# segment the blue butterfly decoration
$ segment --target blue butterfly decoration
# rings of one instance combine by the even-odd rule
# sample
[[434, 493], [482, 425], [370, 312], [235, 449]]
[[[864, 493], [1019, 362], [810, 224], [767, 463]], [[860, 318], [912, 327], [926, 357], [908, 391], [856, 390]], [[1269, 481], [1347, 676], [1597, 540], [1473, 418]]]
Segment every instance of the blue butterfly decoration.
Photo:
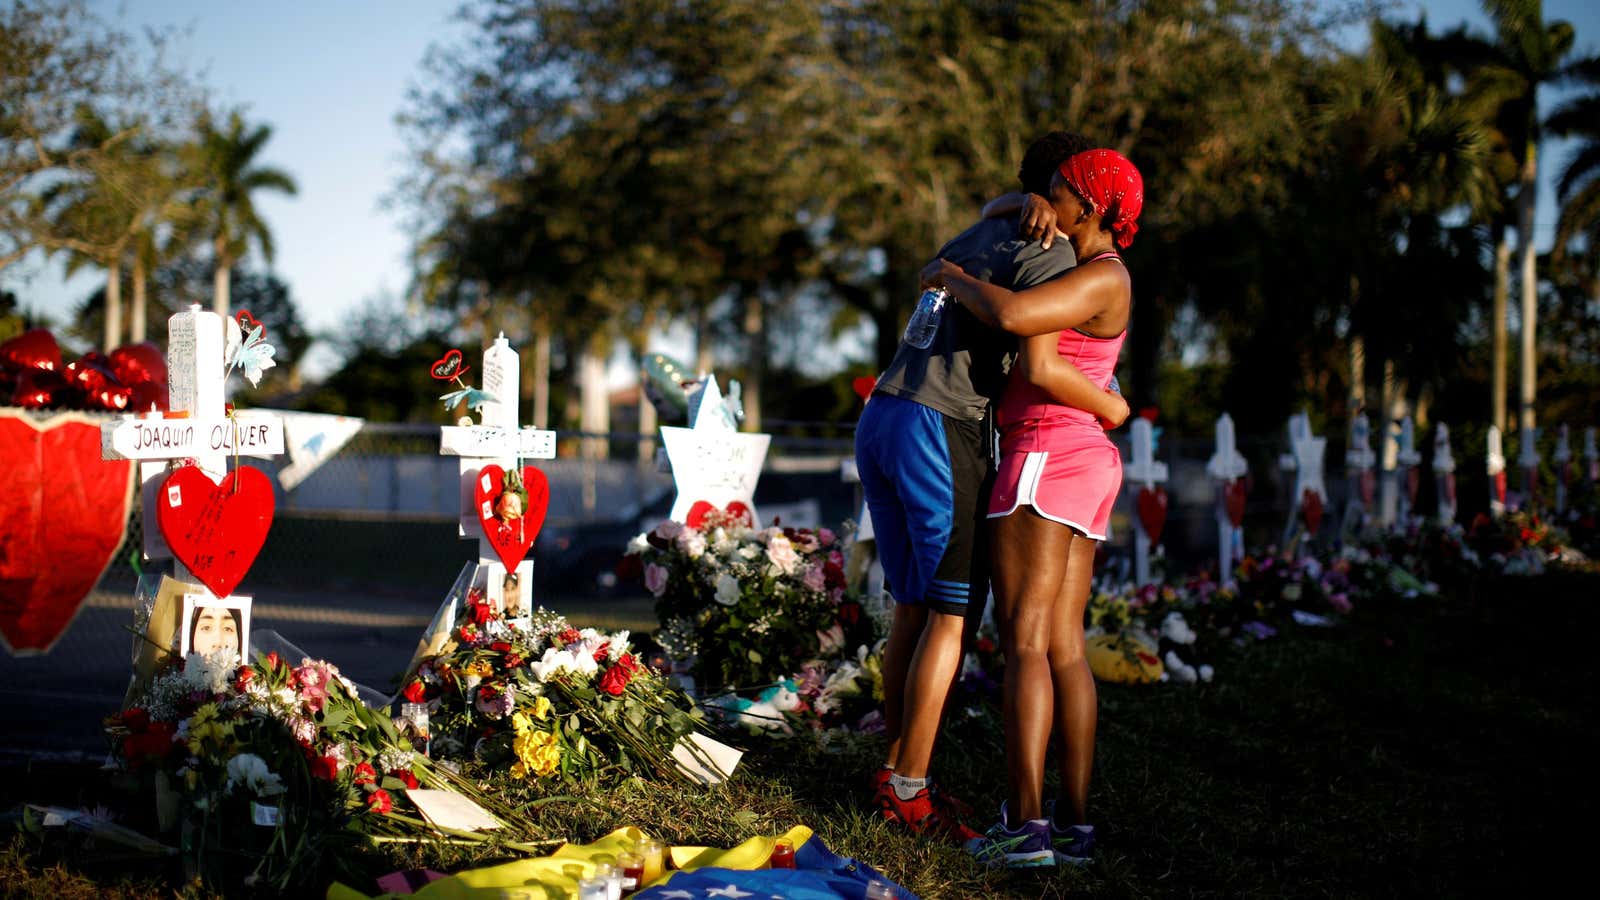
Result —
[[229, 373], [238, 368], [253, 387], [258, 385], [264, 370], [275, 366], [275, 347], [263, 340], [264, 326], [257, 324], [236, 344], [230, 339], [227, 365]]

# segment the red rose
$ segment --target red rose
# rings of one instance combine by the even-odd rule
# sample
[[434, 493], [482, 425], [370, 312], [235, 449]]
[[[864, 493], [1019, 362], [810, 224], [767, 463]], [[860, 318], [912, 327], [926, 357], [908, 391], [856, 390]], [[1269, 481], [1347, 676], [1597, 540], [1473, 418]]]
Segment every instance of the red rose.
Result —
[[338, 776], [338, 760], [332, 756], [314, 756], [309, 761], [309, 766], [313, 776], [330, 781], [336, 780]]
[[151, 757], [159, 759], [168, 755], [174, 747], [173, 739], [176, 729], [172, 723], [160, 722], [151, 722], [147, 729], [135, 734], [131, 734], [124, 740], [123, 749], [125, 755], [128, 759], [136, 761]]
[[823, 570], [826, 588], [842, 588], [846, 586], [846, 577], [842, 567], [830, 560], [824, 564]]
[[399, 780], [409, 789], [416, 789], [420, 786], [418, 780], [410, 770], [406, 769], [401, 769], [388, 773], [393, 777]]
[[275, 652], [269, 652], [267, 656], [267, 662], [269, 667], [274, 670], [282, 663], [281, 657]]
[[605, 671], [600, 681], [599, 687], [603, 691], [613, 696], [619, 696], [623, 693], [631, 675], [620, 666], [614, 665]]
[[122, 715], [122, 723], [133, 732], [143, 732], [150, 726], [151, 722], [147, 711], [138, 707], [132, 707]]
[[353, 771], [354, 775], [354, 783], [357, 785], [364, 785], [376, 783], [377, 774], [374, 768], [368, 762], [362, 762], [355, 766]]
[[502, 641], [496, 641], [490, 644], [490, 649], [495, 652], [506, 653], [510, 651], [512, 647], [508, 642]]
[[505, 656], [505, 665], [509, 668], [516, 668], [521, 667], [524, 663], [526, 659], [515, 653], [507, 653]]
[[581, 635], [576, 629], [569, 627], [558, 634], [556, 638], [561, 644], [565, 645], [577, 642], [581, 639]]
[[393, 804], [391, 795], [385, 790], [379, 789], [370, 793], [366, 798], [369, 810], [381, 815], [388, 814], [392, 809]]
[[425, 697], [426, 687], [420, 679], [413, 679], [404, 689], [403, 694], [407, 701], [413, 703], [420, 703], [424, 701]]
[[593, 658], [597, 664], [604, 664], [609, 650], [609, 641], [601, 644], [593, 653]]
[[624, 653], [618, 659], [615, 665], [620, 668], [624, 669], [630, 677], [637, 672], [640, 667], [636, 659], [629, 653]]

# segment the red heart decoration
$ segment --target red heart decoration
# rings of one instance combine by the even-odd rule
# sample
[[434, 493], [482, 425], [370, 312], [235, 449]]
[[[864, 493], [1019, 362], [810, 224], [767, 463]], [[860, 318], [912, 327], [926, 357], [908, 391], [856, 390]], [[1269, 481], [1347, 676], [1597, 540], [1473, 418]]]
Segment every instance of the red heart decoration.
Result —
[[1248, 486], [1244, 478], [1239, 478], [1227, 482], [1224, 488], [1224, 501], [1227, 515], [1233, 527], [1237, 528], [1241, 526], [1246, 506], [1246, 501], [1248, 493]]
[[434, 362], [430, 369], [430, 374], [435, 380], [448, 381], [459, 377], [469, 370], [470, 366], [464, 365], [461, 351], [457, 349], [451, 349], [442, 357]]
[[197, 466], [182, 466], [167, 477], [159, 490], [156, 505], [158, 527], [174, 555], [218, 598], [230, 595], [248, 571], [264, 543], [273, 519], [275, 500], [270, 480], [258, 469], [242, 465], [216, 484]]
[[1301, 514], [1309, 534], [1314, 535], [1318, 532], [1323, 516], [1323, 506], [1321, 496], [1316, 492], [1308, 488], [1303, 491], [1301, 506]]
[[46, 653], [71, 624], [82, 603], [100, 579], [122, 541], [132, 500], [133, 462], [101, 460], [99, 420], [72, 412], [48, 417], [14, 410], [0, 410], [0, 514], [0, 635], [12, 653]]
[[854, 392], [865, 402], [873, 391], [875, 387], [877, 379], [872, 376], [862, 376], [853, 380], [852, 385]]
[[495, 516], [494, 506], [502, 492], [505, 474], [502, 466], [491, 464], [480, 468], [474, 483], [475, 502], [483, 532], [508, 570], [514, 571], [534, 542], [546, 518], [549, 500], [549, 488], [547, 478], [541, 470], [531, 466], [522, 467], [522, 479], [528, 498], [521, 518], [505, 523]]
[[39, 369], [59, 372], [63, 367], [62, 355], [58, 344], [52, 333], [46, 329], [36, 328], [0, 343], [0, 366], [10, 369]]
[[1445, 494], [1450, 506], [1453, 507], [1457, 504], [1455, 477], [1453, 473], [1446, 473], [1444, 478], [1445, 484]]
[[1505, 471], [1501, 471], [1494, 473], [1492, 481], [1492, 495], [1493, 499], [1501, 503], [1505, 503], [1507, 491], [1507, 479]]
[[1138, 495], [1138, 511], [1141, 523], [1152, 545], [1159, 543], [1167, 516], [1168, 500], [1167, 493], [1162, 486], [1140, 488]]
[[241, 309], [236, 313], [235, 318], [237, 323], [247, 336], [257, 328], [261, 328], [261, 323], [258, 322], [248, 310]]
[[[700, 500], [692, 504], [685, 517], [685, 526], [698, 530], [703, 529], [709, 515], [719, 511], [711, 502]], [[721, 512], [725, 518], [738, 521], [748, 527], [753, 526], [753, 513], [747, 505], [740, 501], [730, 501]]]

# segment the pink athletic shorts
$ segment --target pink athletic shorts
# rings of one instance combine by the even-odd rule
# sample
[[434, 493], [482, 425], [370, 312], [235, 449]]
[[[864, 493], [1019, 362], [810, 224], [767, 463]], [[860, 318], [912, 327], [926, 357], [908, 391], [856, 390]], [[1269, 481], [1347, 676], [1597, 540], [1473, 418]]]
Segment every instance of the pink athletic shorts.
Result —
[[1004, 517], [1022, 506], [1031, 506], [1040, 516], [1070, 527], [1094, 540], [1105, 540], [1111, 511], [1122, 481], [1122, 461], [1118, 450], [1097, 426], [1091, 430], [1080, 425], [1033, 421], [1019, 424], [1002, 435], [1001, 458], [988, 509], [988, 518]]

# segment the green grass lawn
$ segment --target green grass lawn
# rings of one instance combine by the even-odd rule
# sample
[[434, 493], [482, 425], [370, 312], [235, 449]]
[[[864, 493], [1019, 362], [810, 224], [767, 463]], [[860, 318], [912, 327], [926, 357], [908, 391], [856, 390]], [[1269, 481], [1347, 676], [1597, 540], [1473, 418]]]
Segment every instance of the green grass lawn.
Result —
[[[1600, 579], [1556, 576], [1476, 585], [1476, 605], [1458, 599], [1365, 613], [1351, 627], [1325, 632], [1302, 631], [1224, 655], [1213, 686], [1102, 687], [1099, 754], [1093, 806], [1104, 851], [1091, 868], [1040, 873], [984, 872], [957, 850], [927, 845], [879, 825], [867, 814], [861, 784], [882, 746], [870, 738], [824, 753], [801, 741], [754, 746], [742, 771], [725, 788], [694, 794], [640, 783], [569, 792], [583, 798], [549, 803], [529, 814], [539, 831], [553, 839], [591, 840], [623, 824], [636, 824], [676, 842], [729, 846], [747, 835], [808, 823], [835, 849], [865, 860], [926, 897], [1189, 896], [1398, 896], [1529, 895], [1582, 865], [1597, 793], [1588, 760], [1600, 739], [1595, 713], [1596, 666], [1585, 640], [1600, 620], [1594, 601]], [[173, 872], [107, 863], [76, 844], [17, 837], [0, 857], [0, 888], [9, 896], [102, 896], [116, 888], [138, 897], [173, 885]], [[1001, 736], [993, 711], [955, 721], [943, 739], [934, 770], [948, 789], [991, 816], [1002, 794]], [[91, 804], [105, 797], [96, 773], [45, 770], [5, 772], [3, 800]], [[391, 849], [348, 860], [368, 876], [411, 864], [461, 867], [471, 859], [442, 849]]]

